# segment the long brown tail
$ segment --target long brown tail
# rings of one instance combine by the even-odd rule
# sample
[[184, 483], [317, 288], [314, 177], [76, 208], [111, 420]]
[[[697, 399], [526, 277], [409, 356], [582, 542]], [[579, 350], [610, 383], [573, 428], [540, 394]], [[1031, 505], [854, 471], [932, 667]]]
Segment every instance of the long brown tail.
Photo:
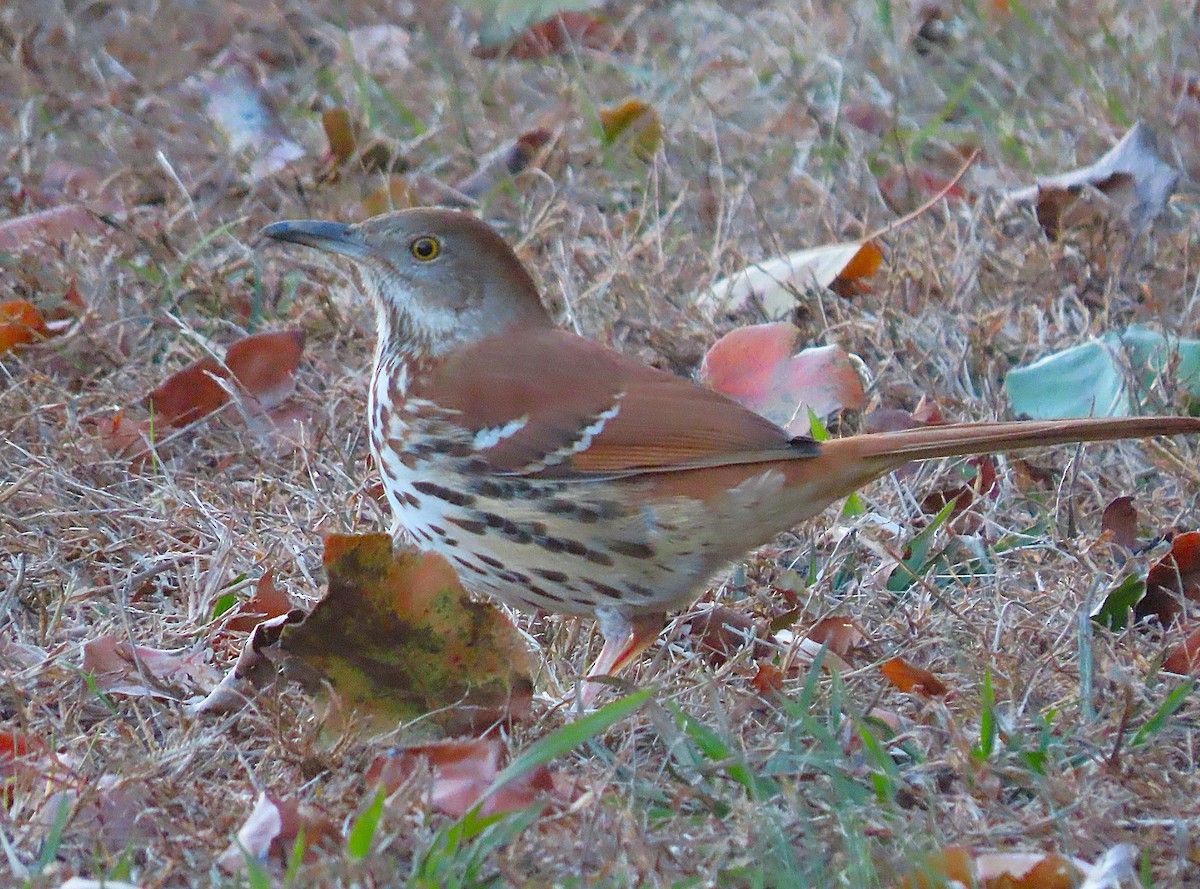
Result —
[[974, 455], [1072, 443], [1144, 438], [1161, 435], [1200, 434], [1200, 418], [1153, 416], [1125, 418], [1098, 418], [959, 424], [833, 439], [824, 443], [819, 461], [824, 461], [830, 470], [826, 492], [837, 499], [910, 461], [962, 455]]

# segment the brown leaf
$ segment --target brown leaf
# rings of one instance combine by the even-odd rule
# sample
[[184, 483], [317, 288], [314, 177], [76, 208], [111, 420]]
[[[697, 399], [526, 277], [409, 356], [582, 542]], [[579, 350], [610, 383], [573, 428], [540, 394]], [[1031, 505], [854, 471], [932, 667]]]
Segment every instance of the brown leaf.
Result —
[[460, 586], [454, 571], [440, 556], [404, 551], [393, 553], [389, 535], [329, 536], [325, 540], [325, 561], [330, 590], [301, 625], [285, 627], [279, 646], [290, 657], [288, 668], [318, 692], [331, 687], [341, 708], [354, 709], [384, 731], [394, 729], [397, 723], [421, 716], [453, 733], [482, 731], [498, 721], [523, 717], [532, 702], [531, 656], [521, 635], [495, 606], [472, 600]]
[[522, 60], [540, 59], [553, 54], [568, 54], [578, 49], [615, 50], [620, 40], [617, 33], [611, 24], [589, 13], [581, 11], [565, 11], [530, 27], [515, 38], [500, 43], [488, 44], [482, 42], [471, 51], [478, 58], [494, 58], [506, 56]]
[[286, 864], [300, 834], [304, 834], [304, 861], [315, 859], [318, 848], [333, 849], [341, 840], [339, 831], [323, 810], [313, 805], [261, 792], [253, 810], [238, 832], [236, 839], [218, 859], [218, 865], [228, 873], [239, 873], [245, 870], [247, 857], [259, 863]]
[[881, 665], [880, 671], [896, 688], [905, 693], [917, 694], [928, 697], [944, 697], [949, 691], [948, 687], [928, 671], [913, 665], [902, 658], [895, 657]]
[[378, 189], [370, 193], [362, 199], [363, 209], [368, 217], [377, 215], [394, 210], [403, 209], [416, 206], [420, 203], [416, 194], [405, 179], [399, 176], [390, 176], [386, 187]]
[[91, 674], [97, 688], [102, 691], [137, 696], [147, 695], [175, 699], [184, 698], [215, 685], [219, 677], [213, 667], [204, 661], [206, 653], [203, 649], [162, 650], [133, 645], [118, 639], [115, 634], [110, 633], [84, 643], [82, 670]]
[[23, 299], [15, 299], [0, 303], [0, 356], [16, 346], [34, 342], [48, 334], [43, 316], [33, 304]]
[[792, 354], [801, 333], [794, 325], [785, 322], [736, 328], [718, 341], [704, 357], [699, 374], [700, 381], [798, 435], [810, 433], [809, 409], [822, 419], [844, 409], [857, 409], [866, 406], [866, 396], [856, 360], [838, 346], [827, 346], [804, 349]]
[[268, 570], [262, 576], [256, 585], [255, 591], [252, 597], [240, 605], [235, 616], [231, 617], [225, 624], [225, 629], [240, 632], [249, 632], [262, 621], [288, 614], [293, 608], [286, 592], [276, 587], [273, 578], [273, 570]]
[[173, 426], [187, 425], [209, 415], [229, 401], [229, 394], [219, 381], [231, 378], [239, 385], [249, 416], [257, 416], [278, 405], [294, 391], [294, 377], [304, 346], [304, 333], [297, 329], [248, 336], [232, 344], [228, 349], [224, 365], [209, 357], [201, 359], [172, 376], [150, 394], [149, 400], [158, 422]]
[[455, 185], [456, 190], [467, 197], [478, 200], [486, 196], [527, 168], [542, 154], [542, 149], [552, 140], [553, 132], [544, 128], [537, 128], [523, 134], [511, 142], [503, 145], [481, 158], [475, 171]]
[[328, 141], [330, 155], [335, 164], [342, 164], [349, 160], [355, 152], [357, 141], [349, 111], [341, 107], [326, 110], [322, 115], [322, 125]]
[[13, 218], [0, 222], [0, 251], [19, 253], [27, 250], [42, 251], [48, 246], [66, 242], [75, 234], [95, 234], [103, 229], [98, 219], [81, 204], [65, 204], [60, 206]]
[[[389, 794], [427, 767], [431, 772], [427, 799], [429, 807], [455, 818], [461, 817], [480, 801], [502, 769], [502, 740], [493, 737], [453, 740], [407, 747], [400, 752], [378, 755], [365, 776], [369, 784], [381, 784]], [[528, 772], [509, 781], [483, 801], [480, 812], [483, 816], [525, 808], [556, 790], [553, 778], [545, 765], [538, 765]]]
[[805, 633], [807, 638], [819, 645], [828, 645], [828, 650], [845, 659], [851, 650], [864, 646], [866, 639], [866, 634], [852, 618], [840, 616], [832, 616], [821, 619]]
[[761, 640], [766, 631], [758, 621], [742, 612], [723, 606], [717, 605], [699, 612], [689, 617], [688, 628], [689, 634], [697, 639], [697, 650], [708, 658], [711, 663], [718, 666], [728, 661], [749, 643], [755, 648], [754, 656], [765, 655], [764, 644]]
[[1139, 120], [1111, 150], [1092, 164], [1059, 175], [1039, 179], [1036, 185], [1007, 194], [1004, 203], [1007, 208], [1021, 204], [1034, 204], [1040, 224], [1051, 238], [1057, 237], [1061, 230], [1091, 215], [1090, 209], [1077, 218], [1070, 214], [1085, 188], [1091, 188], [1106, 196], [1117, 214], [1137, 230], [1152, 222], [1165, 208], [1179, 178], [1179, 171], [1161, 158], [1154, 132]]
[[783, 687], [785, 678], [783, 672], [775, 665], [765, 660], [757, 661], [755, 674], [750, 680], [751, 685], [758, 694], [765, 697], [772, 693], [781, 691]]
[[1163, 627], [1170, 627], [1184, 614], [1184, 599], [1200, 602], [1200, 532], [1179, 533], [1173, 538], [1171, 550], [1147, 572], [1146, 593], [1134, 607], [1135, 617], [1139, 621], [1153, 615]]
[[1195, 628], [1188, 632], [1184, 640], [1169, 652], [1162, 665], [1162, 671], [1182, 675], [1192, 675], [1200, 666], [1200, 624], [1193, 622], [1190, 626]]
[[1115, 543], [1129, 550], [1135, 550], [1138, 545], [1136, 533], [1137, 519], [1137, 510], [1132, 497], [1124, 496], [1113, 499], [1106, 507], [1102, 516], [1101, 529]]

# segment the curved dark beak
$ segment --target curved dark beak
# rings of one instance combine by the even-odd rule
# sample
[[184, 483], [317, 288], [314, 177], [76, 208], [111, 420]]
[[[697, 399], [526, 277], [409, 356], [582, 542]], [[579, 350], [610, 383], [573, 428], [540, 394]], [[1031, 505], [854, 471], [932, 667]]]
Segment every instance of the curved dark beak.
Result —
[[340, 223], [316, 220], [289, 220], [271, 224], [261, 230], [260, 235], [277, 240], [290, 242], [352, 257], [363, 257], [369, 250], [352, 226]]

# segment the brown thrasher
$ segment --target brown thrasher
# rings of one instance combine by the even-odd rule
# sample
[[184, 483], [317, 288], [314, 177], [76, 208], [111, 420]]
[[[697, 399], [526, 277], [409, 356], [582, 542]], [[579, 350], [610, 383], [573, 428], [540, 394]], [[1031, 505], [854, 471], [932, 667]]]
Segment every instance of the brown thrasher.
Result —
[[960, 424], [841, 438], [820, 443], [791, 434], [719, 393], [653, 368], [554, 326], [525, 267], [497, 232], [466, 212], [417, 208], [383, 215], [352, 226], [324, 221], [283, 221], [262, 230], [268, 236], [353, 258], [358, 285], [374, 302], [379, 332], [369, 402], [370, 441], [389, 501], [399, 522], [419, 545], [450, 559], [467, 589], [493, 595], [515, 608], [596, 617], [606, 642], [592, 674], [618, 671], [655, 639], [670, 611], [691, 605], [715, 571], [878, 477], [909, 461], [1058, 444], [1200, 432], [1200, 418], [1156, 417]]

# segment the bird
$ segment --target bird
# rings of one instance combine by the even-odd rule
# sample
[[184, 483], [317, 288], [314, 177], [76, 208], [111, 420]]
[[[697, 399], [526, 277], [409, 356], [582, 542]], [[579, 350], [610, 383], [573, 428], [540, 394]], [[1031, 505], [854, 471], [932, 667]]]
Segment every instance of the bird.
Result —
[[[493, 596], [520, 611], [595, 617], [605, 642], [588, 678], [619, 672], [633, 661], [658, 637], [670, 613], [693, 605], [719, 570], [872, 481], [912, 461], [1075, 443], [1200, 432], [1200, 418], [1161, 416], [962, 423], [826, 439], [796, 436], [724, 395], [557, 327], [528, 270], [499, 232], [469, 212], [427, 207], [382, 214], [354, 224], [320, 220], [287, 220], [266, 226], [260, 235], [348, 257], [357, 287], [374, 306], [377, 336], [367, 408], [370, 446], [395, 518], [418, 548], [439, 553], [451, 563], [468, 592]], [[586, 683], [583, 704], [593, 701], [600, 687]]]

